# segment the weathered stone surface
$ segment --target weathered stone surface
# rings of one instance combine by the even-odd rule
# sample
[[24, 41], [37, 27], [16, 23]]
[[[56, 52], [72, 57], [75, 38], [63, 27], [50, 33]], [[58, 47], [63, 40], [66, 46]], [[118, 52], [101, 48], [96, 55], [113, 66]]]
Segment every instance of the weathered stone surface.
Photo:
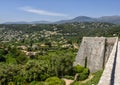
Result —
[[112, 37], [111, 38], [99, 37], [84, 37], [80, 46], [80, 48], [76, 57], [76, 61], [75, 61], [74, 65], [81, 64], [79, 65], [85, 66], [85, 60], [87, 56], [87, 66], [90, 70], [91, 72], [95, 72], [99, 70], [103, 69], [109, 57], [109, 53], [110, 54], [114, 44], [116, 40], [116, 38]]
[[114, 81], [115, 81], [114, 85], [120, 85], [120, 42], [118, 42], [118, 48], [116, 61], [116, 63], [115, 67], [116, 65], [115, 70], [115, 77]]
[[90, 70], [91, 72], [95, 72], [95, 71], [103, 69], [104, 66], [104, 70], [99, 82], [98, 85], [120, 85], [120, 41], [118, 44], [118, 38], [116, 37], [107, 38], [103, 37], [94, 37], [96, 38], [90, 37], [84, 37], [82, 41], [81, 45], [76, 58], [76, 63], [75, 61], [74, 65], [79, 64], [83, 66], [85, 66], [85, 60], [87, 56], [87, 66]]
[[94, 72], [103, 68], [103, 60], [105, 48], [105, 38], [103, 37], [93, 37], [95, 38], [91, 37], [84, 37], [80, 47], [79, 51], [77, 55], [75, 64], [79, 64], [83, 66], [85, 65], [85, 59], [87, 56], [87, 67], [91, 70], [89, 71]]
[[112, 38], [114, 37], [108, 37], [107, 39], [106, 37], [105, 50], [105, 54], [104, 58], [105, 56], [104, 61], [104, 68], [105, 66], [105, 65], [107, 62], [111, 52], [113, 48], [113, 46], [116, 40], [116, 37]]
[[118, 38], [116, 38], [116, 41], [113, 47], [112, 52], [111, 52], [108, 60], [106, 64], [102, 75], [98, 84], [99, 85], [117, 85], [115, 84], [114, 83], [114, 79], [115, 81], [114, 76], [114, 72], [115, 68], [114, 70], [115, 65], [116, 57], [118, 42]]

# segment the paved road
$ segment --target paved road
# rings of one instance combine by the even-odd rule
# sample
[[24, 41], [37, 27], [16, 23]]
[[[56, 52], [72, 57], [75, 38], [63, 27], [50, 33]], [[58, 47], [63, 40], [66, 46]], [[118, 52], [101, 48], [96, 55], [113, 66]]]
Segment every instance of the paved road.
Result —
[[74, 80], [66, 79], [64, 79], [64, 80], [66, 84], [67, 85], [69, 85], [74, 82]]

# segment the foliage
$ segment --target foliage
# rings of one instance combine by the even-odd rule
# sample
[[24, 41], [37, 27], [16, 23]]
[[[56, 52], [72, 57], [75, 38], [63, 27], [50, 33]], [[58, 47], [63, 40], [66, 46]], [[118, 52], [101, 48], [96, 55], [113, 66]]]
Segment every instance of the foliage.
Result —
[[79, 65], [77, 65], [73, 67], [73, 72], [76, 73], [80, 73], [84, 71], [84, 67]]
[[103, 70], [99, 71], [98, 71], [92, 74], [94, 77], [90, 80], [84, 83], [83, 83], [80, 81], [76, 81], [71, 84], [72, 85], [93, 85], [91, 84], [97, 85], [102, 74]]
[[88, 75], [89, 75], [90, 71], [88, 68], [84, 68], [83, 73], [83, 74]]
[[0, 49], [0, 62], [5, 62], [6, 60], [4, 54], [4, 50], [2, 49]]
[[65, 75], [64, 78], [74, 80], [74, 76]]
[[65, 82], [57, 77], [51, 77], [45, 80], [45, 82], [49, 85], [65, 85]]
[[22, 64], [26, 63], [28, 59], [26, 55], [24, 53], [20, 53], [19, 57], [18, 55], [16, 59], [16, 60], [18, 64]]
[[90, 71], [89, 73], [89, 69], [86, 68], [82, 71], [84, 72], [78, 73], [77, 80], [79, 81], [80, 80], [84, 80], [88, 78]]
[[76, 81], [70, 84], [71, 85], [81, 85], [79, 81]]
[[46, 83], [44, 82], [33, 81], [29, 84], [32, 85], [46, 85]]
[[7, 54], [6, 57], [6, 63], [11, 64], [17, 64], [16, 59], [12, 57], [10, 56], [12, 55]]
[[[41, 82], [39, 81], [44, 81], [48, 78], [54, 76], [56, 76], [60, 78], [66, 77], [67, 78], [72, 78], [77, 73], [79, 74], [78, 79], [78, 80], [82, 80], [88, 77], [89, 73], [88, 69], [78, 65], [73, 67], [73, 63], [75, 59], [76, 53], [78, 50], [79, 45], [84, 35], [85, 36], [93, 37], [96, 36], [111, 36], [109, 37], [115, 36], [119, 36], [120, 38], [120, 26], [114, 25], [115, 24], [104, 23], [96, 22], [98, 23], [92, 22], [83, 22], [85, 23], [81, 23], [51, 24], [39, 24], [33, 25], [29, 24], [19, 25], [13, 25], [15, 24], [7, 25], [2, 24], [1, 23], [0, 28], [5, 28], [0, 30], [0, 82], [2, 82], [2, 85], [6, 85], [9, 83], [7, 82], [18, 84], [30, 84], [28, 83], [39, 85], [39, 83], [45, 85], [43, 84], [47, 82]], [[33, 53], [37, 53], [36, 54], [31, 56], [25, 54], [30, 52]], [[85, 64], [85, 67], [87, 67], [87, 64]], [[69, 76], [64, 76], [67, 75]]]
[[91, 84], [97, 85], [102, 74], [103, 70], [99, 71], [98, 71], [93, 74], [94, 76], [92, 79], [84, 84], [82, 85], [93, 85]]
[[[11, 53], [6, 55], [6, 62], [0, 63], [1, 64], [0, 67], [1, 68], [0, 71], [0, 82], [1, 80], [4, 85], [7, 82], [14, 82], [15, 84], [19, 84], [19, 83], [23, 84], [27, 82], [28, 83], [29, 83], [33, 81], [43, 81], [52, 76], [57, 76], [61, 78], [62, 77], [65, 75], [70, 75], [70, 71], [71, 72], [73, 67], [72, 67], [74, 59], [74, 55], [71, 52], [71, 50], [67, 51], [68, 50], [61, 50], [63, 51], [50, 52], [46, 55], [41, 55], [39, 56], [35, 59], [30, 59], [25, 56], [24, 54], [20, 53], [18, 57], [11, 57]], [[21, 57], [25, 57], [21, 59], [20, 59]], [[27, 59], [27, 62], [26, 59], [25, 61], [26, 57]], [[16, 62], [17, 60], [17, 64]]]

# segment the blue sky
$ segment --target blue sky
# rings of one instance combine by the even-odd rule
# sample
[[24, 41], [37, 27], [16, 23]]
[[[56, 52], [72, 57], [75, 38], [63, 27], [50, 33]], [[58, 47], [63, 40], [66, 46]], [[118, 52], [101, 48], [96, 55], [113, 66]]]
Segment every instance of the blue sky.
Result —
[[70, 19], [78, 16], [82, 16], [97, 17], [105, 16], [120, 15], [120, 0], [0, 0], [0, 23], [12, 21], [39, 21], [43, 20], [48, 21], [54, 21], [66, 19]]

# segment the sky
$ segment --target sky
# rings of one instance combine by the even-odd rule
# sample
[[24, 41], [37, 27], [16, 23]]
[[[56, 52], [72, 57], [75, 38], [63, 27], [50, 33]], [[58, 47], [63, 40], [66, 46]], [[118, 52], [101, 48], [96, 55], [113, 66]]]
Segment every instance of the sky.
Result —
[[106, 16], [120, 15], [120, 0], [0, 0], [0, 23], [7, 22], [25, 21], [29, 22], [34, 21], [55, 21], [62, 20], [71, 19], [78, 16], [85, 16], [97, 18], [97, 17]]

